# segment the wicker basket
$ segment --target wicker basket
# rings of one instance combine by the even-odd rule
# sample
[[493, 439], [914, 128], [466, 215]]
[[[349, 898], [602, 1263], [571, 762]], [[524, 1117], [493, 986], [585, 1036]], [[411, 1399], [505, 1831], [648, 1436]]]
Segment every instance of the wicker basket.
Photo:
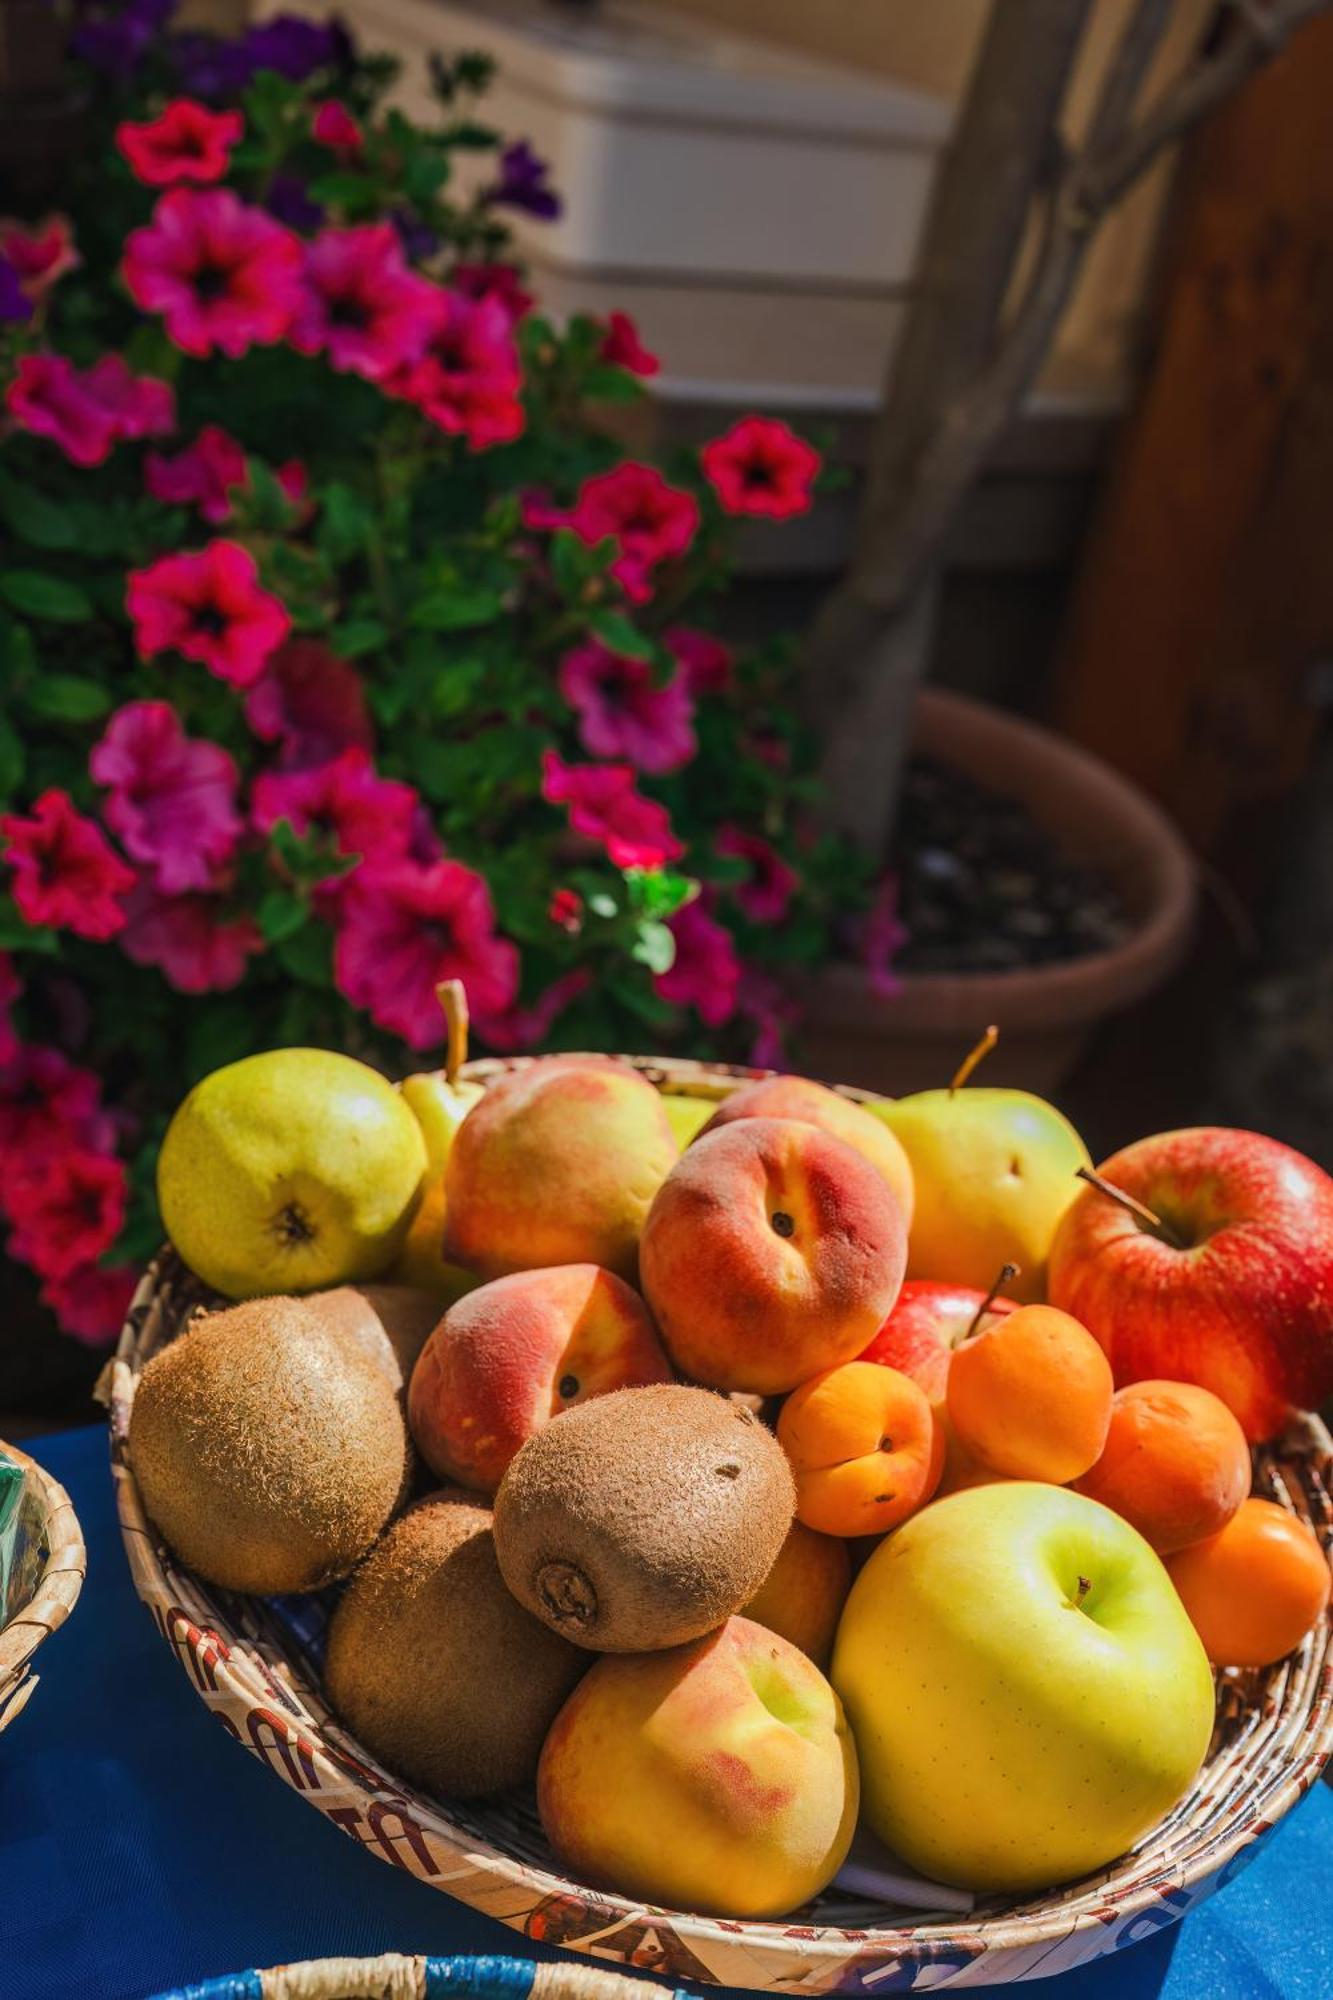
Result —
[[[1130, 1943], [1176, 1920], [1253, 1856], [1254, 1844], [1309, 1789], [1333, 1750], [1333, 1626], [1326, 1620], [1288, 1660], [1269, 1670], [1220, 1677], [1216, 1731], [1208, 1761], [1192, 1793], [1130, 1854], [1099, 1875], [1022, 1903], [986, 1900], [968, 1914], [902, 1915], [835, 1889], [783, 1922], [728, 1921], [653, 1908], [562, 1878], [545, 1843], [530, 1792], [466, 1806], [429, 1798], [382, 1768], [331, 1714], [321, 1691], [319, 1664], [327, 1605], [318, 1597], [266, 1601], [231, 1594], [197, 1580], [166, 1550], [143, 1512], [124, 1446], [138, 1371], [208, 1296], [172, 1253], [165, 1253], [141, 1284], [120, 1341], [111, 1379], [112, 1454], [122, 1529], [136, 1587], [202, 1699], [242, 1745], [369, 1851], [534, 1939], [688, 1980], [748, 1988], [890, 1992], [1014, 1981], [1057, 1973]], [[1313, 1524], [1327, 1548], [1333, 1541], [1333, 1442], [1313, 1417], [1256, 1455], [1256, 1487]], [[664, 1091], [720, 1099], [751, 1073], [683, 1062], [636, 1060], [636, 1066]], [[482, 1061], [467, 1073], [487, 1082], [516, 1064]]]
[[[543, 1963], [511, 1957], [408, 1957], [390, 1953], [374, 1959], [328, 1959], [224, 1976], [154, 1996], [154, 2000], [652, 2000], [664, 1990], [643, 1980], [571, 1963]], [[691, 2000], [689, 1995], [678, 1994], [675, 2000]]]
[[17, 1557], [10, 1577], [7, 1602], [0, 1602], [0, 1732], [15, 1720], [38, 1684], [30, 1665], [40, 1644], [65, 1621], [77, 1601], [86, 1570], [85, 1549], [77, 1517], [63, 1487], [16, 1446], [0, 1447], [23, 1468], [26, 1476], [18, 1513]]

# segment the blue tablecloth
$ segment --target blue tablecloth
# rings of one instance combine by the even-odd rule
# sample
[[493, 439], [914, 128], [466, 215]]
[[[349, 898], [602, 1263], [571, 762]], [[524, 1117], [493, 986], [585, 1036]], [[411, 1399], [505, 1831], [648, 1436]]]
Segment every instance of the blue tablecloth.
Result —
[[[335, 1954], [533, 1952], [513, 1933], [374, 1859], [315, 1813], [211, 1722], [133, 1593], [116, 1525], [103, 1434], [86, 1430], [42, 1441], [34, 1454], [68, 1487], [88, 1542], [89, 1578], [72, 1620], [37, 1656], [42, 1681], [26, 1710], [0, 1739], [0, 2000], [137, 2000], [178, 1983], [247, 1967]], [[1045, 2000], [1328, 2000], [1333, 1993], [1333, 1793], [1321, 1786], [1270, 1838], [1254, 1865], [1182, 1924], [1080, 1972], [1040, 1984]]]

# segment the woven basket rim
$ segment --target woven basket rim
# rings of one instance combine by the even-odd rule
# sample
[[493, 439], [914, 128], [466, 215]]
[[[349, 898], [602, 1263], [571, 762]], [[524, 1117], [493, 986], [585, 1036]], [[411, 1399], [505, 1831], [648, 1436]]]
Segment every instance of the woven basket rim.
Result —
[[[837, 1983], [837, 1967], [892, 1957], [925, 1965], [961, 1950], [979, 1956], [1057, 1944], [1085, 1932], [1107, 1930], [1215, 1878], [1240, 1851], [1275, 1823], [1308, 1791], [1333, 1752], [1333, 1612], [1285, 1662], [1267, 1672], [1259, 1702], [1246, 1697], [1246, 1681], [1224, 1675], [1219, 1687], [1236, 1697], [1250, 1721], [1204, 1768], [1200, 1782], [1138, 1846], [1107, 1869], [1018, 1904], [919, 1923], [839, 1923], [820, 1916], [818, 1901], [804, 1922], [722, 1919], [652, 1906], [572, 1881], [549, 1868], [507, 1854], [467, 1828], [450, 1825], [451, 1806], [384, 1772], [395, 1794], [427, 1812], [433, 1838], [450, 1840], [482, 1878], [533, 1892], [534, 1898], [574, 1897], [606, 1920], [607, 1929], [642, 1918], [686, 1943], [743, 1942], [754, 1959], [817, 1960], [822, 1972], [805, 1982], [788, 1974], [772, 1985], [822, 1990]], [[119, 1487], [121, 1526], [136, 1586], [145, 1601], [181, 1592], [187, 1581], [211, 1628], [218, 1621], [212, 1587], [175, 1566], [167, 1577], [161, 1544], [145, 1514], [123, 1448], [145, 1321], [174, 1272], [186, 1271], [168, 1248], [148, 1268], [132, 1302], [111, 1369], [112, 1462]], [[1299, 1418], [1278, 1445], [1258, 1455], [1272, 1496], [1312, 1521], [1326, 1548], [1333, 1544], [1333, 1440], [1317, 1416]], [[670, 1093], [719, 1099], [766, 1071], [677, 1058], [622, 1057]], [[252, 1704], [272, 1699], [274, 1690], [256, 1650], [238, 1644], [228, 1660], [210, 1665], [217, 1684]], [[485, 1083], [539, 1058], [484, 1058], [467, 1064], [461, 1074]], [[1317, 1512], [1296, 1507], [1282, 1468], [1307, 1471], [1318, 1495]], [[324, 1711], [322, 1694], [302, 1664], [290, 1664], [283, 1677], [291, 1693], [314, 1692], [314, 1714]], [[339, 1724], [334, 1748], [380, 1774], [385, 1768]], [[565, 1948], [615, 1955], [613, 1938], [562, 1938]], [[1280, 1753], [1275, 1760], [1251, 1759], [1256, 1735], [1265, 1751], [1276, 1734]], [[872, 1092], [839, 1085], [840, 1093], [858, 1102], [884, 1101]], [[438, 1885], [475, 1902], [457, 1881]], [[484, 1820], [486, 1804], [466, 1809]], [[524, 1917], [499, 1913], [520, 1928]]]
[[77, 1516], [65, 1488], [33, 1458], [16, 1445], [0, 1442], [0, 1448], [24, 1469], [28, 1491], [36, 1495], [43, 1508], [47, 1550], [34, 1594], [0, 1631], [0, 1729], [15, 1718], [27, 1699], [29, 1690], [20, 1691], [39, 1646], [66, 1621], [78, 1599], [86, 1572], [86, 1549]]

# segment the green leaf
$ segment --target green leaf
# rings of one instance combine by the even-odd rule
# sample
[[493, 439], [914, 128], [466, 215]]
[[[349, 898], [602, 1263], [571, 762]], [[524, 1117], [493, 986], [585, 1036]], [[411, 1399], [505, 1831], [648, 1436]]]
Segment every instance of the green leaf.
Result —
[[641, 400], [647, 392], [643, 382], [640, 378], [616, 365], [601, 365], [595, 364], [585, 369], [580, 378], [580, 389], [589, 400], [610, 403], [627, 403]]
[[24, 950], [53, 954], [59, 949], [59, 934], [51, 928], [30, 926], [21, 916], [10, 898], [0, 896], [0, 950]]
[[367, 618], [352, 618], [333, 628], [330, 634], [330, 642], [336, 653], [349, 660], [376, 650], [383, 646], [389, 635], [386, 626], [378, 620]]
[[660, 975], [670, 970], [675, 958], [675, 939], [664, 923], [648, 921], [641, 925], [631, 950], [631, 956], [635, 961], [648, 967], [651, 972]]
[[672, 915], [695, 897], [698, 892], [698, 884], [690, 878], [658, 870], [630, 869], [624, 872], [633, 908], [652, 920], [661, 921]]
[[196, 1080], [250, 1052], [256, 1043], [256, 1025], [251, 1002], [235, 998], [225, 999], [213, 995], [206, 1008], [191, 1008], [188, 1012], [189, 1027], [185, 1039], [185, 1060], [189, 1077]]
[[443, 589], [430, 592], [417, 601], [409, 615], [409, 622], [417, 628], [434, 631], [458, 630], [482, 625], [498, 617], [503, 609], [503, 601], [495, 592], [465, 591]]
[[370, 541], [373, 525], [371, 511], [364, 500], [348, 486], [334, 481], [323, 491], [318, 540], [320, 545], [335, 562], [342, 562], [359, 551]]
[[35, 547], [60, 550], [77, 546], [79, 541], [77, 521], [69, 508], [5, 476], [0, 481], [0, 513], [11, 530], [19, 539]]
[[311, 922], [275, 945], [274, 956], [288, 976], [304, 985], [326, 988], [332, 985], [332, 937], [327, 927]]
[[26, 615], [57, 622], [83, 622], [93, 617], [93, 607], [86, 593], [76, 584], [40, 571], [15, 569], [0, 573], [0, 595], [17, 610]]
[[114, 704], [111, 692], [96, 681], [75, 675], [48, 674], [27, 684], [22, 695], [23, 704], [30, 713], [44, 720], [83, 723], [94, 721], [106, 714]]
[[275, 943], [291, 937], [305, 925], [310, 914], [304, 901], [281, 888], [272, 888], [261, 897], [256, 913], [259, 927], [266, 940]]
[[23, 745], [20, 737], [6, 716], [0, 713], [0, 802], [8, 802], [14, 798], [23, 775], [25, 759]]
[[652, 639], [639, 631], [625, 615], [613, 610], [607, 609], [594, 612], [589, 619], [590, 628], [606, 647], [618, 654], [635, 660], [652, 661], [656, 656], [657, 649]]

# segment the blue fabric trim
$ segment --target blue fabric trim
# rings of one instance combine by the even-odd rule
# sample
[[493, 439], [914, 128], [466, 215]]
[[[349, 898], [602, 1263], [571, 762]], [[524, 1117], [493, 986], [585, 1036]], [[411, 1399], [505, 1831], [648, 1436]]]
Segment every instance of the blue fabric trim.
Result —
[[535, 1961], [508, 1957], [461, 1956], [427, 1959], [425, 1987], [427, 2000], [455, 2000], [455, 1996], [468, 1996], [468, 2000], [527, 2000], [537, 1967]]

